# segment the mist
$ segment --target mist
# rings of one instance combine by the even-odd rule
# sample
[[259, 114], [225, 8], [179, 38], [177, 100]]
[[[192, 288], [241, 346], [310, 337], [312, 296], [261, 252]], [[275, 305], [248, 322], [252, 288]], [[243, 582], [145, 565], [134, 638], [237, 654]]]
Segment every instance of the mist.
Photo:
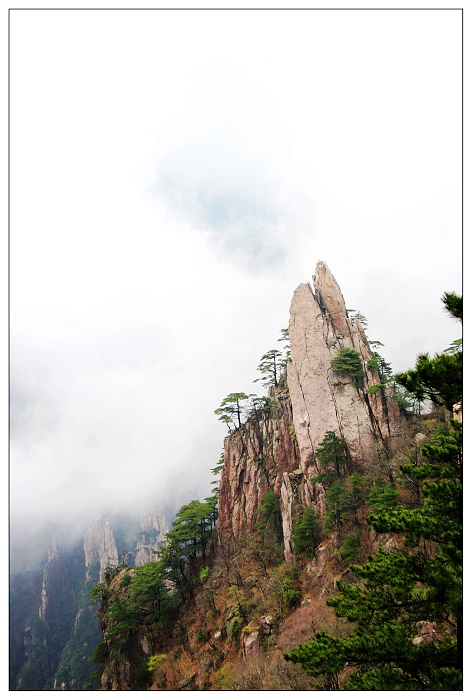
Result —
[[460, 11], [310, 12], [23, 12], [11, 11], [11, 394], [10, 525], [18, 543], [58, 522], [71, 539], [101, 513], [140, 515], [161, 505], [175, 511], [189, 499], [207, 497], [226, 431], [213, 412], [230, 391], [261, 392], [256, 369], [262, 354], [276, 346], [282, 328], [287, 327], [292, 293], [300, 283], [309, 281], [319, 258], [326, 262], [339, 283], [348, 307], [360, 310], [368, 319], [367, 337], [383, 342], [382, 353], [396, 372], [413, 367], [418, 352], [442, 352], [461, 332], [441, 307], [443, 291], [461, 292], [461, 15]]

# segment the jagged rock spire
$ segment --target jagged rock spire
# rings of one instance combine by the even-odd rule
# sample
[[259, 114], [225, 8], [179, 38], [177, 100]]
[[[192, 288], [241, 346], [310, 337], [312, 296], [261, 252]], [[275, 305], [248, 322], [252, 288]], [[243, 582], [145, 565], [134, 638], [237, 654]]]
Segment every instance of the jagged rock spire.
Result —
[[[300, 449], [301, 467], [307, 475], [317, 473], [317, 468], [314, 453], [328, 431], [334, 431], [346, 440], [353, 460], [359, 462], [368, 457], [375, 443], [384, 448], [400, 422], [399, 409], [387, 389], [383, 407], [380, 394], [365, 394], [365, 388], [379, 382], [378, 374], [369, 370], [367, 364], [373, 355], [361, 324], [356, 320], [348, 318], [342, 292], [325, 262], [319, 261], [313, 278], [314, 290], [308, 283], [302, 284], [295, 290], [291, 304], [289, 327], [292, 361], [288, 366], [288, 383], [293, 411], [295, 429]], [[346, 376], [335, 374], [331, 368], [332, 359], [344, 348], [351, 348], [359, 353], [365, 372], [363, 387], [359, 387]]]
[[321, 308], [326, 310], [330, 317], [332, 323], [337, 332], [346, 338], [350, 333], [345, 302], [338, 284], [325, 262], [318, 261], [315, 272], [312, 279], [316, 297]]

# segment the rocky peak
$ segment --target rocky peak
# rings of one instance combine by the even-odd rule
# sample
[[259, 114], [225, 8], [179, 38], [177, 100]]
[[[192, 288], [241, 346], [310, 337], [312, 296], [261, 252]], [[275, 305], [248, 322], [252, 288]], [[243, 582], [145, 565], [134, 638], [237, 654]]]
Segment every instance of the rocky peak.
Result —
[[334, 328], [337, 333], [344, 337], [350, 336], [350, 332], [345, 302], [338, 284], [327, 266], [324, 262], [318, 261], [313, 277], [314, 295], [321, 310], [325, 311], [329, 317]]
[[[353, 461], [359, 463], [368, 457], [375, 444], [386, 450], [388, 442], [399, 429], [401, 421], [399, 410], [390, 390], [385, 388], [383, 393], [367, 394], [365, 389], [381, 382], [378, 373], [369, 369], [367, 364], [373, 355], [361, 324], [356, 320], [348, 318], [345, 303], [338, 284], [324, 262], [318, 262], [313, 280], [315, 286], [313, 291], [308, 283], [302, 284], [295, 290], [290, 309], [289, 329], [292, 361], [288, 366], [288, 384], [292, 405], [295, 430], [299, 444], [302, 470], [308, 476], [316, 474], [318, 470], [314, 454], [328, 430], [333, 431], [346, 440]], [[344, 347], [358, 351], [364, 372], [361, 386], [352, 381], [349, 377], [334, 373], [331, 366], [332, 361]]]
[[[254, 531], [262, 498], [267, 491], [274, 491], [280, 498], [285, 558], [290, 558], [292, 529], [297, 506], [315, 507], [323, 516], [324, 504], [324, 488], [319, 484], [314, 487], [310, 481], [320, 470], [314, 455], [327, 431], [333, 431], [346, 441], [354, 465], [360, 466], [373, 449], [388, 451], [390, 442], [403, 426], [399, 408], [388, 387], [377, 393], [366, 393], [367, 388], [381, 382], [378, 372], [368, 368], [368, 361], [374, 357], [360, 321], [349, 318], [340, 288], [326, 264], [318, 261], [313, 279], [314, 288], [308, 283], [302, 284], [295, 290], [290, 309], [289, 329], [292, 361], [287, 364], [287, 386], [274, 392], [274, 407], [261, 419], [252, 418], [225, 440], [224, 468], [221, 477], [218, 528], [221, 542], [240, 538], [243, 533]], [[331, 366], [332, 360], [345, 347], [358, 352], [364, 373], [358, 384], [346, 376], [334, 373]]]

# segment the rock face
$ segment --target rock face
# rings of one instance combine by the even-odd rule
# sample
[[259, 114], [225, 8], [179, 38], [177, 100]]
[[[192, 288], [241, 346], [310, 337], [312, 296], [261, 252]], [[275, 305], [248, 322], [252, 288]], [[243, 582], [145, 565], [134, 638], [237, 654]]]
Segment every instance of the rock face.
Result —
[[[389, 387], [375, 393], [367, 393], [367, 388], [380, 384], [379, 372], [368, 368], [368, 362], [374, 357], [360, 321], [349, 318], [340, 288], [325, 263], [318, 262], [313, 280], [314, 290], [308, 283], [302, 284], [295, 290], [290, 309], [289, 333], [292, 359], [287, 366], [286, 386], [273, 392], [275, 404], [270, 413], [258, 418], [254, 417], [225, 439], [224, 464], [220, 485], [218, 529], [222, 544], [254, 531], [263, 495], [270, 490], [278, 494], [281, 511], [285, 558], [289, 558], [292, 551], [292, 529], [297, 506], [314, 507], [323, 518], [325, 509], [323, 485], [311, 485], [311, 478], [320, 472], [320, 466], [314, 456], [327, 431], [333, 431], [345, 440], [350, 454], [352, 470], [360, 466], [373, 450], [388, 453], [390, 443], [401, 431], [403, 423], [398, 406]], [[344, 347], [359, 353], [364, 375], [356, 383], [346, 374], [333, 372], [331, 362]]]
[[[137, 629], [130, 639], [125, 652], [118, 652], [114, 654], [112, 659], [106, 663], [101, 678], [101, 690], [131, 690], [136, 689], [136, 672], [145, 657], [149, 655], [152, 649], [153, 635], [143, 627]], [[114, 592], [117, 598], [122, 598], [123, 594], [120, 590], [120, 584], [123, 577], [127, 575], [127, 571], [123, 570], [114, 578], [110, 586], [110, 591]], [[108, 622], [105, 615], [99, 611], [98, 618], [102, 631], [106, 630]]]
[[281, 388], [274, 393], [275, 404], [269, 414], [265, 413], [259, 418], [255, 417], [250, 419], [239, 429], [225, 439], [224, 464], [220, 484], [218, 527], [221, 542], [227, 542], [229, 538], [239, 539], [244, 533], [253, 532], [257, 521], [256, 509], [260, 507], [262, 496], [270, 489], [280, 494], [285, 476], [295, 471], [299, 465], [299, 454], [293, 430], [290, 398], [286, 388]]
[[57, 544], [54, 537], [52, 545], [48, 553], [48, 559], [44, 566], [41, 596], [41, 602], [38, 613], [39, 619], [46, 623], [50, 623], [58, 616], [60, 608], [60, 601], [64, 599], [68, 600], [72, 598], [73, 594], [68, 576], [68, 569], [65, 555], [63, 551]]
[[85, 564], [87, 570], [93, 562], [98, 558], [100, 563], [100, 581], [103, 581], [104, 571], [108, 565], [118, 565], [118, 553], [113, 533], [107, 519], [104, 523], [102, 518], [98, 516], [90, 528], [86, 532], [84, 540]]
[[161, 513], [157, 513], [141, 518], [135, 557], [135, 566], [141, 566], [151, 561], [157, 561], [157, 555], [154, 553], [163, 541], [166, 534], [169, 530], [169, 526], [165, 515]]
[[[373, 394], [366, 393], [367, 388], [380, 383], [378, 372], [369, 370], [367, 364], [373, 355], [361, 324], [358, 320], [348, 318], [343, 297], [337, 283], [325, 263], [318, 262], [313, 280], [314, 290], [307, 284], [302, 284], [295, 290], [291, 304], [289, 329], [292, 359], [288, 366], [288, 384], [292, 405], [294, 424], [300, 450], [302, 472], [308, 477], [319, 473], [319, 466], [314, 457], [314, 453], [322, 441], [327, 431], [334, 431], [346, 440], [353, 463], [360, 463], [368, 457], [374, 446], [382, 450], [387, 450], [389, 441], [401, 428], [401, 420], [398, 405], [393, 399], [391, 390], [387, 389]], [[353, 382], [345, 373], [334, 373], [331, 367], [332, 359], [344, 348], [354, 349], [359, 354], [365, 374], [359, 383]]]

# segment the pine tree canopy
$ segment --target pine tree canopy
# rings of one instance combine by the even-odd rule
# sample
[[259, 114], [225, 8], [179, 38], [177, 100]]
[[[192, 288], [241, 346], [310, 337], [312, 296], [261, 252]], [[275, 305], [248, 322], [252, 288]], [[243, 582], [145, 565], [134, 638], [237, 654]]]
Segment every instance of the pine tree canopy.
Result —
[[338, 373], [346, 373], [351, 379], [356, 380], [363, 376], [364, 372], [360, 356], [356, 350], [351, 348], [342, 348], [339, 352], [332, 360], [331, 365], [333, 372]]

